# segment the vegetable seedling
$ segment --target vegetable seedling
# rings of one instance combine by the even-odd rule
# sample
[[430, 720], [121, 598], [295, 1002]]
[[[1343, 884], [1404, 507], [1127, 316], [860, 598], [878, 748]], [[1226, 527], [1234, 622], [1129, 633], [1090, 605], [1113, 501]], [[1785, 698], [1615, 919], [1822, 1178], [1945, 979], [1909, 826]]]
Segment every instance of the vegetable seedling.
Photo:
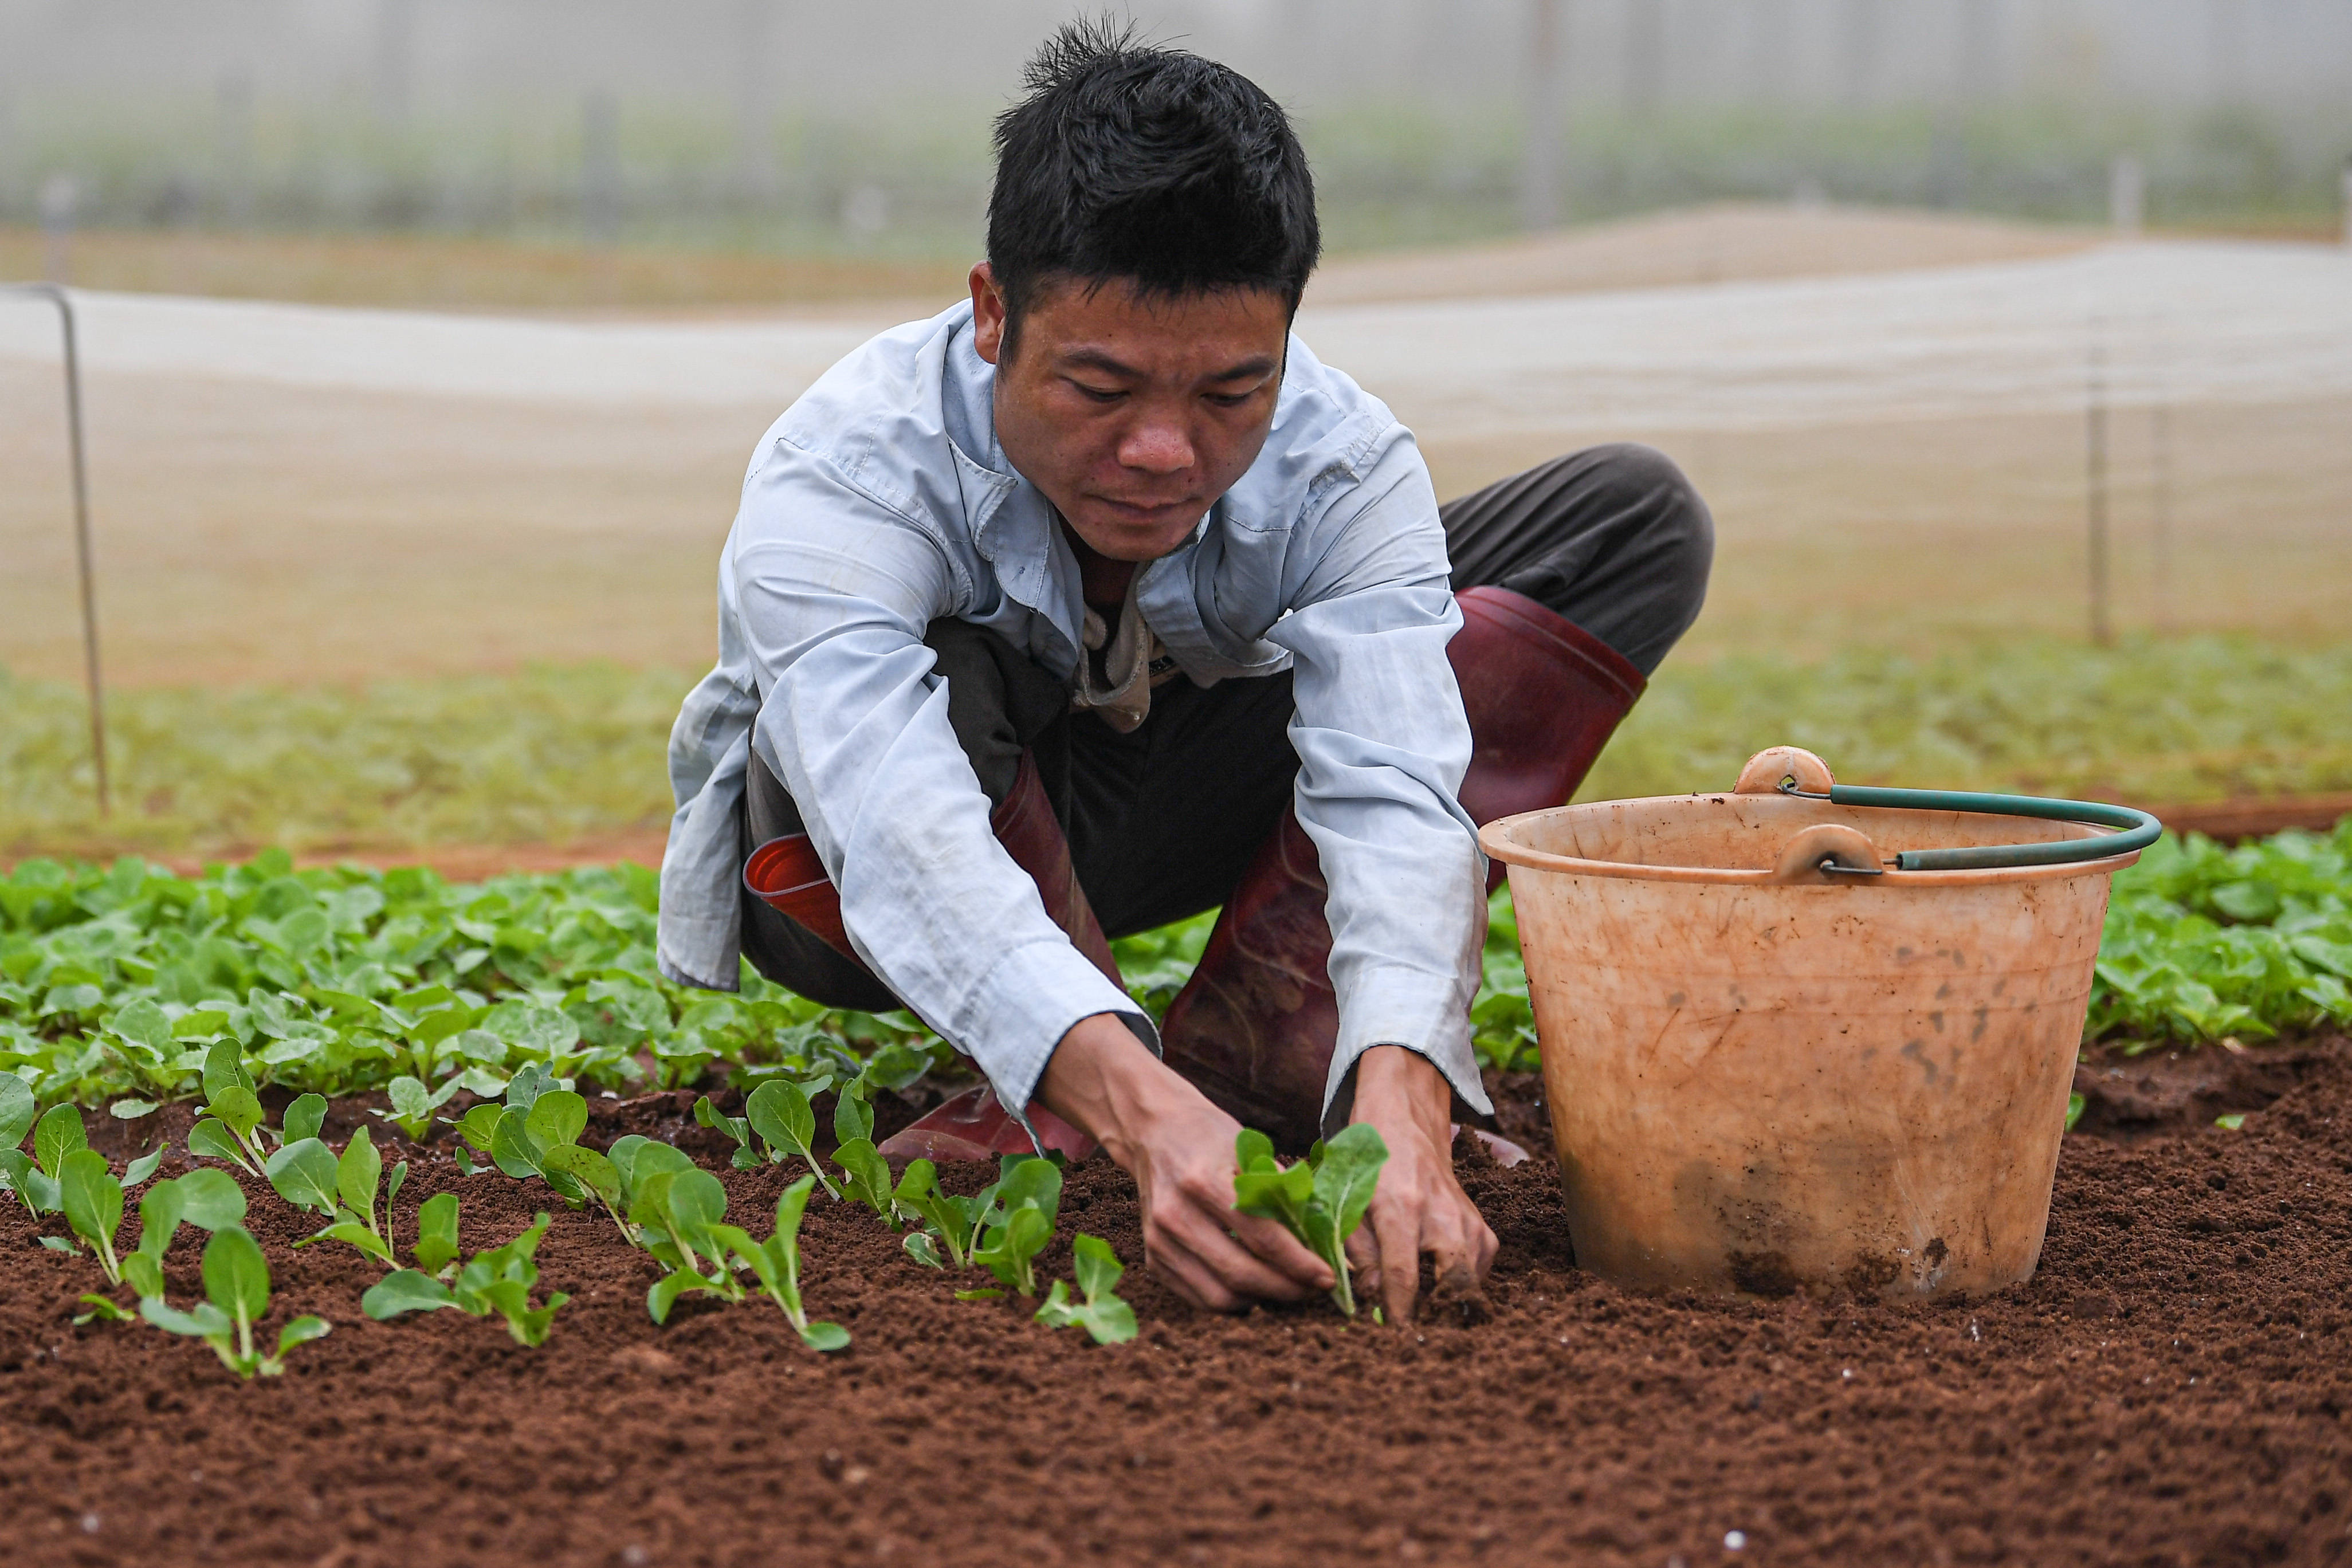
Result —
[[136, 1249], [122, 1259], [122, 1277], [142, 1298], [162, 1298], [165, 1292], [161, 1263], [179, 1226], [184, 1222], [215, 1234], [226, 1227], [241, 1224], [247, 1213], [247, 1197], [233, 1178], [215, 1167], [205, 1166], [150, 1186], [140, 1200], [141, 1236]]
[[383, 1186], [383, 1201], [387, 1219], [392, 1202], [407, 1177], [406, 1161], [393, 1169], [389, 1184], [383, 1184], [383, 1164], [367, 1127], [357, 1128], [339, 1159], [315, 1136], [290, 1143], [272, 1155], [266, 1168], [273, 1186], [288, 1202], [328, 1215], [331, 1224], [294, 1245], [299, 1248], [320, 1240], [342, 1241], [390, 1269], [398, 1263], [377, 1214], [378, 1186]]
[[1034, 1156], [1009, 1156], [999, 1182], [980, 1198], [985, 1229], [982, 1240], [971, 1252], [971, 1261], [988, 1269], [1006, 1287], [1027, 1298], [1037, 1294], [1033, 1260], [1053, 1237], [1063, 1185], [1062, 1170], [1053, 1162]]
[[887, 1223], [895, 1228], [899, 1219], [887, 1164], [869, 1137], [860, 1135], [839, 1143], [834, 1158], [844, 1173], [844, 1186], [848, 1198], [870, 1207]]
[[773, 1233], [765, 1243], [756, 1242], [740, 1228], [721, 1225], [711, 1228], [717, 1236], [758, 1278], [763, 1290], [778, 1304], [806, 1345], [822, 1353], [842, 1350], [850, 1343], [850, 1333], [840, 1323], [809, 1321], [800, 1293], [799, 1279], [801, 1265], [798, 1234], [815, 1177], [805, 1175], [787, 1187], [778, 1199]]
[[1139, 1331], [1131, 1306], [1113, 1292], [1125, 1270], [1108, 1242], [1083, 1232], [1075, 1239], [1074, 1270], [1084, 1304], [1072, 1304], [1066, 1281], [1053, 1281], [1047, 1298], [1034, 1315], [1037, 1321], [1052, 1328], [1083, 1327], [1098, 1345], [1131, 1341]]
[[255, 1350], [252, 1327], [267, 1312], [270, 1299], [270, 1275], [258, 1244], [241, 1226], [230, 1225], [220, 1228], [206, 1245], [202, 1260], [202, 1273], [207, 1299], [187, 1312], [172, 1308], [159, 1295], [142, 1299], [139, 1312], [151, 1323], [170, 1333], [204, 1339], [228, 1368], [246, 1379], [283, 1374], [285, 1355], [292, 1346], [326, 1335], [331, 1325], [313, 1315], [299, 1316], [281, 1328], [274, 1353], [263, 1355]]
[[445, 1281], [454, 1275], [460, 1252], [458, 1236], [458, 1200], [455, 1194], [443, 1193], [426, 1200], [417, 1210], [418, 1236], [412, 1253], [423, 1272], [435, 1279]]
[[[63, 1214], [60, 1181], [65, 1158], [71, 1154], [87, 1147], [87, 1134], [78, 1107], [61, 1103], [42, 1115], [33, 1132], [34, 1152], [29, 1157], [13, 1145], [0, 1155], [0, 1168], [21, 1200], [35, 1214]], [[71, 1244], [45, 1237], [43, 1241], [67, 1252], [73, 1250]]]
[[647, 1251], [672, 1270], [649, 1289], [646, 1305], [654, 1322], [664, 1323], [677, 1298], [689, 1291], [714, 1293], [730, 1301], [740, 1301], [745, 1294], [731, 1268], [728, 1241], [721, 1236], [727, 1207], [726, 1191], [716, 1176], [691, 1165], [685, 1170], [661, 1170], [641, 1177], [629, 1214]]
[[[815, 1124], [809, 1086], [779, 1078], [761, 1084], [751, 1093], [746, 1103], [746, 1120], [767, 1146], [769, 1161], [778, 1164], [794, 1155], [805, 1161], [817, 1182], [837, 1201], [843, 1195], [825, 1174], [813, 1149]], [[819, 1089], [826, 1081], [819, 1080]]]
[[1244, 1128], [1236, 1138], [1235, 1207], [1239, 1212], [1278, 1221], [1333, 1270], [1336, 1281], [1330, 1298], [1351, 1319], [1357, 1311], [1345, 1243], [1361, 1223], [1389, 1153], [1378, 1132], [1367, 1124], [1352, 1124], [1327, 1143], [1318, 1144], [1304, 1161], [1286, 1168], [1276, 1160], [1271, 1141], [1263, 1133]]
[[386, 1087], [391, 1108], [375, 1110], [371, 1113], [394, 1123], [412, 1142], [422, 1143], [437, 1111], [466, 1086], [461, 1076], [452, 1076], [438, 1091], [429, 1089], [422, 1080], [408, 1074], [394, 1077]]
[[23, 1153], [19, 1145], [36, 1120], [37, 1102], [28, 1085], [15, 1073], [0, 1073], [0, 1187], [14, 1192], [29, 1209], [34, 1207], [21, 1177], [33, 1167], [33, 1159]]
[[[530, 1228], [503, 1246], [478, 1253], [457, 1270], [454, 1282], [445, 1283], [429, 1273], [405, 1269], [391, 1272], [362, 1294], [362, 1309], [372, 1320], [383, 1321], [408, 1312], [451, 1308], [477, 1317], [501, 1316], [517, 1344], [534, 1348], [546, 1343], [555, 1313], [571, 1298], [561, 1292], [551, 1294], [540, 1309], [530, 1308], [530, 1294], [539, 1277], [534, 1254], [551, 1220], [542, 1210]], [[450, 1197], [447, 1228], [453, 1251], [457, 1200]], [[440, 1254], [427, 1251], [420, 1236], [419, 1261]]]
[[260, 1135], [266, 1116], [253, 1078], [243, 1063], [241, 1048], [233, 1039], [215, 1041], [207, 1053], [201, 1076], [206, 1102], [188, 1136], [189, 1154], [223, 1159], [236, 1165], [257, 1178], [262, 1176], [267, 1160]]
[[730, 1154], [730, 1164], [736, 1170], [756, 1169], [762, 1162], [761, 1156], [752, 1146], [752, 1133], [748, 1116], [728, 1116], [719, 1112], [709, 1094], [698, 1098], [693, 1108], [694, 1118], [699, 1125], [724, 1133], [738, 1145]]
[[908, 1252], [919, 1261], [935, 1268], [943, 1266], [936, 1249], [944, 1244], [955, 1269], [966, 1268], [972, 1224], [971, 1200], [957, 1197], [938, 1188], [936, 1165], [927, 1158], [918, 1158], [908, 1163], [892, 1196], [898, 1210], [919, 1220], [924, 1228], [908, 1234], [904, 1244]]

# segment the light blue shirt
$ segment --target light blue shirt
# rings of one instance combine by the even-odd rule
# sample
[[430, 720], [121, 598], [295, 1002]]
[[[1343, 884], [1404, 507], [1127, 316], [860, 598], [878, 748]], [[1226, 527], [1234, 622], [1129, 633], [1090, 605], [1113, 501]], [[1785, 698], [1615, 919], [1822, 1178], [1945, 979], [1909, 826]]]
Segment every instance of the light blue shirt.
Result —
[[[950, 616], [988, 627], [1066, 681], [1076, 672], [1084, 610], [1078, 570], [1045, 497], [1010, 465], [992, 431], [993, 368], [977, 356], [969, 303], [878, 336], [831, 369], [772, 426], [754, 453], [719, 570], [719, 664], [686, 698], [668, 747], [677, 809], [662, 867], [659, 961], [677, 982], [730, 990], [740, 972], [738, 814], [753, 749], [785, 785], [836, 888], [852, 946], [914, 1013], [978, 1064], [1008, 1106], [1022, 1108], [1061, 1036], [1087, 1015], [1117, 1012], [1154, 1038], [1137, 1005], [1076, 950], [989, 828], [990, 805], [950, 726], [946, 686], [923, 640], [929, 622]], [[1272, 431], [1259, 457], [1176, 551], [1139, 570], [1139, 610], [1184, 674], [1199, 684], [1293, 671], [1297, 812], [1325, 873], [1339, 1027], [1326, 1107], [1364, 1049], [1394, 1042], [1426, 1055], [1469, 1105], [1486, 1111], [1466, 1017], [1480, 977], [1484, 863], [1457, 794], [1472, 742], [1445, 646], [1460, 625], [1433, 486], [1411, 432], [1345, 375], [1323, 365], [1292, 336]]]

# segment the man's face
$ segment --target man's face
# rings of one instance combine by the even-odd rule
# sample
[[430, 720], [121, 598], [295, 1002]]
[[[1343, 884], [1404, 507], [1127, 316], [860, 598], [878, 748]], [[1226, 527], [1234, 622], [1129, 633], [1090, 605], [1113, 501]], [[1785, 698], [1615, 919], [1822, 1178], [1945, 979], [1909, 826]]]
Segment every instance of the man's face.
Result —
[[998, 368], [993, 393], [996, 434], [1013, 466], [1043, 492], [1087, 546], [1112, 559], [1140, 562], [1164, 556], [1181, 545], [1200, 518], [1255, 461], [1273, 423], [1290, 315], [1284, 297], [1274, 290], [1243, 289], [1146, 299], [1116, 280], [1094, 290], [1074, 282], [1054, 282], [1037, 291], [1007, 357], [1003, 305], [985, 262], [971, 272], [977, 352]]

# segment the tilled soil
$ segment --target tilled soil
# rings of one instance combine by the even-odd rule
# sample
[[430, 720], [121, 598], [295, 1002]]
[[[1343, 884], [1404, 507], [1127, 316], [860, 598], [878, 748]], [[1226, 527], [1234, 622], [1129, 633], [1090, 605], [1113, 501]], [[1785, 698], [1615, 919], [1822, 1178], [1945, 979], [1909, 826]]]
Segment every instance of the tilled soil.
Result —
[[[1268, 1310], [1234, 1321], [1193, 1314], [1137, 1270], [1125, 1283], [1144, 1333], [1120, 1348], [1038, 1328], [1017, 1303], [954, 1301], [954, 1281], [911, 1263], [871, 1216], [817, 1200], [805, 1232], [811, 1310], [852, 1329], [854, 1347], [832, 1358], [805, 1352], [772, 1305], [682, 1306], [664, 1329], [643, 1308], [652, 1267], [602, 1219], [561, 1209], [541, 1253], [544, 1287], [572, 1292], [545, 1349], [518, 1349], [499, 1324], [443, 1312], [373, 1324], [356, 1308], [375, 1271], [347, 1248], [289, 1248], [309, 1228], [262, 1190], [252, 1217], [282, 1291], [270, 1321], [314, 1311], [336, 1324], [277, 1381], [239, 1384], [201, 1346], [140, 1325], [70, 1327], [74, 1296], [98, 1282], [95, 1265], [41, 1249], [21, 1208], [0, 1205], [0, 1511], [13, 1562], [277, 1563], [1295, 1563], [1345, 1561], [1647, 1563], [2304, 1563], [2344, 1558], [2352, 1509], [2347, 1242], [2352, 1239], [2352, 1043], [2306, 1042], [2273, 1100], [2232, 1133], [2205, 1123], [2125, 1145], [2081, 1133], [2068, 1138], [2040, 1274], [1990, 1300], [1908, 1308], [1860, 1301], [1649, 1299], [1576, 1271], [1548, 1157], [1504, 1170], [1461, 1144], [1463, 1176], [1503, 1241], [1483, 1322], [1345, 1327], [1328, 1308]], [[402, 1224], [429, 1192], [460, 1191], [467, 1248], [505, 1239], [552, 1195], [427, 1159], [401, 1197]], [[1131, 1260], [1140, 1253], [1132, 1183], [1099, 1157], [1074, 1169], [1050, 1268], [1066, 1272], [1071, 1233], [1099, 1233]], [[735, 1218], [761, 1231], [785, 1172], [728, 1173]], [[676, 1124], [682, 1103], [604, 1108], [599, 1124]], [[169, 1261], [175, 1301], [195, 1291], [196, 1249], [186, 1234]], [[1521, 1083], [1505, 1128], [1541, 1123]]]

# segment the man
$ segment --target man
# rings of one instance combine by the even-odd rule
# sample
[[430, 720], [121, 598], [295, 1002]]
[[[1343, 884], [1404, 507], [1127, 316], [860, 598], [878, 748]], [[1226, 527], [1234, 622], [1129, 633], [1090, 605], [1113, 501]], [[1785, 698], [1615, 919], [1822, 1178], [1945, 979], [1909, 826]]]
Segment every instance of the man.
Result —
[[[970, 303], [882, 335], [829, 371], [764, 436], [719, 568], [719, 664], [687, 700], [670, 743], [677, 810], [663, 867], [660, 961], [674, 980], [731, 989], [740, 956], [780, 984], [832, 1006], [909, 1009], [974, 1061], [989, 1082], [885, 1145], [903, 1155], [1100, 1145], [1139, 1182], [1149, 1266], [1195, 1305], [1226, 1311], [1328, 1289], [1329, 1271], [1279, 1228], [1231, 1208], [1236, 1116], [1295, 1147], [1352, 1120], [1374, 1125], [1391, 1152], [1355, 1258], [1397, 1322], [1412, 1317], [1423, 1255], [1458, 1283], [1482, 1279], [1496, 1245], [1450, 1164], [1456, 1110], [1488, 1116], [1465, 1017], [1479, 980], [1486, 880], [1475, 824], [1565, 800], [1703, 599], [1712, 523], [1681, 476], [1657, 454], [1617, 446], [1567, 456], [1440, 509], [1410, 432], [1288, 332], [1320, 245], [1307, 162], [1280, 109], [1225, 67], [1081, 25], [1064, 28], [1030, 66], [1027, 96], [1000, 118], [986, 261], [971, 269]], [[1157, 1030], [1121, 988], [1107, 939], [1223, 905], [1201, 966]]]

